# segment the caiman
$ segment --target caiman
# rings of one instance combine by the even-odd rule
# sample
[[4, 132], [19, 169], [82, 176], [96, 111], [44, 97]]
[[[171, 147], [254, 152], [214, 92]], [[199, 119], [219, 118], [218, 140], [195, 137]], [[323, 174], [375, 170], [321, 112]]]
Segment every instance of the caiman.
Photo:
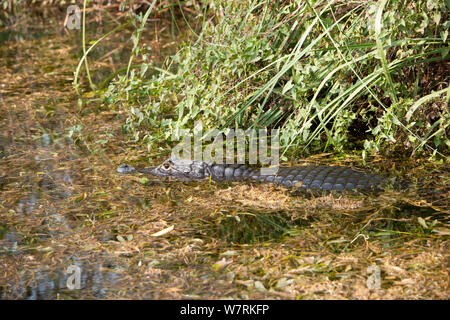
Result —
[[275, 183], [287, 187], [295, 187], [306, 190], [323, 190], [348, 191], [355, 190], [359, 191], [382, 190], [384, 185], [390, 180], [388, 178], [374, 174], [365, 172], [359, 169], [343, 166], [333, 166], [317, 165], [286, 167], [279, 167], [277, 173], [272, 175], [262, 175], [260, 168], [254, 168], [246, 165], [238, 164], [216, 164], [209, 162], [190, 160], [184, 160], [171, 157], [157, 167], [137, 168], [124, 164], [118, 167], [117, 172], [123, 174], [133, 173], [137, 172], [162, 177], [166, 177], [184, 181], [189, 181], [207, 179], [211, 179], [215, 181], [255, 181]]

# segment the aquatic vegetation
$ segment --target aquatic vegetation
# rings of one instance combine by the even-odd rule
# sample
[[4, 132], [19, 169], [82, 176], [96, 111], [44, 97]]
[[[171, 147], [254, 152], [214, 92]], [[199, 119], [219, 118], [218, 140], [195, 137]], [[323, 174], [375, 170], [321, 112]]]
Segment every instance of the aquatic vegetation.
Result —
[[[170, 144], [165, 139], [179, 120], [189, 116], [183, 126], [188, 127], [194, 117], [195, 98], [191, 105], [181, 99], [194, 92], [195, 78], [202, 85], [201, 75], [206, 85], [197, 87], [207, 93], [209, 84], [219, 85], [216, 97], [230, 88], [228, 80], [239, 82], [234, 74], [221, 83], [219, 70], [224, 60], [217, 55], [215, 64], [203, 71], [201, 61], [188, 60], [193, 69], [183, 75], [180, 70], [187, 67], [182, 60], [176, 65], [156, 64], [165, 48], [175, 49], [171, 28], [173, 21], [168, 7], [166, 19], [155, 23], [155, 33], [142, 32], [139, 43], [146, 43], [148, 69], [142, 54], [134, 56], [127, 79], [126, 72], [135, 43], [129, 40], [135, 30], [125, 28], [97, 44], [88, 54], [93, 84], [102, 89], [92, 90], [80, 67], [79, 96], [73, 89], [73, 73], [83, 53], [80, 43], [81, 32], [61, 33], [62, 14], [54, 24], [39, 19], [35, 26], [28, 21], [25, 30], [36, 30], [19, 40], [14, 37], [0, 46], [0, 94], [0, 267], [0, 299], [392, 299], [448, 299], [449, 223], [449, 166], [443, 160], [419, 157], [401, 158], [376, 155], [365, 164], [376, 171], [409, 178], [412, 188], [403, 191], [387, 190], [377, 195], [298, 194], [279, 186], [233, 182], [171, 182], [150, 177], [117, 175], [116, 168], [121, 163], [142, 164], [149, 160], [154, 165], [164, 158]], [[361, 155], [336, 156], [330, 152], [293, 160], [287, 165], [361, 165]], [[212, 26], [222, 21], [211, 12], [220, 12], [220, 7], [202, 7], [195, 1], [184, 9], [200, 8], [205, 14], [199, 25], [191, 28], [200, 36], [199, 47], [216, 40], [199, 29], [208, 20]], [[271, 79], [273, 70], [237, 87], [226, 99], [239, 101], [245, 89], [248, 95]], [[395, 96], [403, 104], [401, 90], [393, 93], [382, 62], [376, 59], [370, 62], [378, 66], [380, 81], [373, 87], [386, 92], [385, 105]], [[410, 109], [412, 122], [434, 105], [438, 115], [442, 96], [431, 95], [433, 100], [417, 99]], [[442, 74], [424, 68], [417, 87], [417, 97], [425, 97]], [[279, 85], [287, 89], [282, 96], [288, 97], [299, 89], [299, 84], [281, 76], [260, 114], [261, 120]], [[70, 289], [67, 284], [69, 267], [81, 268], [80, 289]], [[96, 40], [107, 33], [91, 21], [87, 26], [85, 36]], [[244, 124], [265, 100], [262, 94], [255, 105], [242, 112]], [[198, 116], [207, 111], [207, 125], [214, 126], [215, 110], [211, 107], [196, 110]], [[176, 4], [173, 8], [179, 27], [184, 20]], [[263, 13], [256, 9], [246, 19], [252, 23]], [[380, 275], [379, 287], [370, 287], [372, 275]], [[247, 67], [252, 73], [263, 66], [253, 66], [248, 57]], [[242, 23], [242, 35], [249, 38], [246, 21]], [[238, 75], [240, 51], [236, 49], [235, 64]], [[307, 148], [312, 152], [319, 148], [314, 140]], [[400, 84], [393, 73], [391, 78], [394, 88]], [[274, 29], [295, 26], [288, 21]], [[245, 105], [237, 103], [231, 117]], [[224, 71], [224, 78], [230, 73], [231, 64]], [[181, 49], [179, 57], [186, 55], [188, 49]], [[186, 42], [179, 44], [185, 48], [194, 44]], [[389, 72], [390, 57], [387, 53], [386, 60]], [[186, 21], [193, 17], [185, 10]], [[227, 43], [238, 42], [230, 36]], [[86, 40], [86, 49], [94, 43]], [[228, 48], [216, 48], [217, 54]], [[235, 34], [239, 29], [228, 27]], [[315, 101], [322, 101], [321, 92]]]

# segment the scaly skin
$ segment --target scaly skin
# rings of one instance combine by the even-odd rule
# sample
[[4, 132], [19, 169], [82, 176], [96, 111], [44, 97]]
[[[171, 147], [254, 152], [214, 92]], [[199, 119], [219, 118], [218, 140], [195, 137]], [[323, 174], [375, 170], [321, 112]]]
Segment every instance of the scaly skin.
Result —
[[304, 189], [315, 190], [334, 190], [338, 191], [351, 190], [370, 190], [381, 189], [387, 179], [383, 177], [363, 172], [359, 170], [348, 167], [340, 166], [315, 166], [280, 167], [275, 175], [261, 175], [260, 169], [237, 164], [233, 165], [219, 164], [189, 160], [182, 160], [174, 158], [170, 158], [157, 167], [141, 168], [135, 168], [125, 164], [120, 166], [116, 171], [120, 173], [128, 173], [139, 172], [157, 176], [173, 178], [184, 181], [200, 180], [208, 178], [218, 181], [238, 181], [245, 180], [267, 182], [279, 184], [286, 187], [300, 187]]

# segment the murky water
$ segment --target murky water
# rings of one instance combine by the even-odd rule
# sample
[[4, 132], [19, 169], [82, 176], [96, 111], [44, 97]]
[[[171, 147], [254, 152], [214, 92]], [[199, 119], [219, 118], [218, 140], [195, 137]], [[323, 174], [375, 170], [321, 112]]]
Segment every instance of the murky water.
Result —
[[[5, 77], [0, 82], [1, 124], [0, 145], [1, 159], [0, 191], [1, 212], [0, 221], [0, 256], [5, 274], [13, 274], [16, 278], [3, 277], [0, 281], [0, 298], [48, 299], [90, 297], [105, 298], [109, 287], [113, 287], [121, 277], [121, 268], [115, 262], [115, 257], [102, 252], [94, 253], [88, 258], [75, 250], [54, 254], [59, 250], [65, 251], [67, 241], [71, 241], [83, 222], [67, 214], [67, 206], [76, 191], [90, 188], [80, 181], [80, 175], [90, 172], [89, 168], [84, 168], [85, 173], [81, 173], [76, 169], [77, 163], [87, 161], [87, 154], [76, 147], [67, 131], [77, 102], [71, 87], [72, 76], [80, 50], [80, 31], [68, 31], [60, 28], [64, 17], [56, 11], [56, 17], [43, 19], [29, 19], [28, 24], [19, 24], [14, 28], [6, 28], [0, 32], [0, 66]], [[118, 43], [125, 48], [111, 55], [113, 67], [123, 65], [128, 56], [131, 45], [129, 32], [125, 32], [120, 36], [115, 38], [97, 51], [94, 58], [116, 48]], [[81, 267], [79, 287], [74, 290], [67, 289], [71, 274], [66, 272], [69, 266]], [[98, 70], [93, 80], [99, 79], [112, 72], [109, 65]], [[101, 36], [109, 26], [105, 26], [95, 32], [90, 28], [90, 36]], [[106, 242], [116, 239], [106, 231], [98, 240]], [[9, 268], [16, 270], [8, 273]]]
[[[444, 278], [448, 247], [446, 217], [444, 200], [448, 198], [446, 171], [437, 166], [426, 169], [434, 174], [440, 186], [429, 203], [420, 204], [416, 192], [408, 196], [396, 194], [367, 199], [355, 198], [345, 199], [325, 197], [306, 199], [263, 186], [192, 184], [164, 184], [159, 181], [149, 187], [134, 177], [116, 176], [115, 169], [118, 164], [129, 161], [144, 162], [147, 155], [140, 145], [134, 145], [120, 130], [127, 113], [123, 110], [110, 109], [97, 100], [83, 97], [81, 107], [72, 87], [73, 74], [81, 52], [79, 33], [61, 30], [63, 16], [38, 22], [13, 30], [0, 31], [0, 121], [0, 299], [152, 298], [295, 298], [303, 294], [308, 298], [332, 297], [347, 298], [412, 297], [429, 298], [445, 298]], [[99, 81], [127, 61], [131, 44], [129, 31], [105, 43], [92, 57], [101, 58], [110, 52], [111, 64], [93, 64], [95, 71], [94, 80]], [[371, 263], [383, 264], [387, 276], [383, 293], [372, 292], [365, 287], [365, 266]], [[405, 295], [396, 291], [395, 280], [403, 287], [410, 283], [418, 284], [417, 288]], [[159, 52], [162, 45], [150, 32], [143, 38]], [[67, 271], [70, 266], [80, 268], [78, 287], [72, 288], [73, 273]], [[420, 215], [430, 225], [436, 220], [438, 229], [425, 229], [416, 222]], [[163, 237], [152, 235], [170, 226], [175, 226], [173, 232]], [[373, 239], [369, 241], [360, 235], [367, 231]], [[409, 268], [424, 271], [414, 275]], [[410, 204], [400, 206], [400, 200]], [[344, 281], [337, 284], [329, 279]]]

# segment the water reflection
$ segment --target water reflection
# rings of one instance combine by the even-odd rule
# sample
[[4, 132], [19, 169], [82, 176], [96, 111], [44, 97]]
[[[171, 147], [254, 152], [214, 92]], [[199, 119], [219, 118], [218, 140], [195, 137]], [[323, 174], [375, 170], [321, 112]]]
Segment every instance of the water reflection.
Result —
[[0, 255], [3, 254], [18, 254], [18, 244], [22, 239], [22, 237], [18, 235], [14, 232], [14, 229], [4, 225], [0, 225]]
[[120, 275], [113, 270], [104, 268], [100, 265], [91, 266], [85, 263], [79, 262], [72, 263], [81, 268], [80, 289], [69, 289], [67, 284], [70, 274], [66, 274], [66, 270], [62, 269], [53, 271], [36, 271], [32, 281], [26, 281], [25, 278], [21, 280], [22, 289], [17, 292], [17, 296], [12, 296], [3, 297], [0, 291], [0, 299], [15, 299], [17, 298], [30, 300], [45, 299], [70, 298], [75, 299], [81, 296], [90, 296], [93, 298], [105, 298], [107, 294], [120, 280]]
[[[0, 83], [0, 119], [5, 119], [0, 137], [0, 158], [11, 166], [0, 166], [0, 190], [6, 192], [0, 196], [0, 258], [18, 279], [0, 279], [0, 299], [67, 299], [85, 297], [104, 298], [123, 277], [121, 268], [115, 264], [117, 257], [110, 257], [105, 253], [83, 251], [83, 257], [78, 257], [68, 248], [62, 248], [65, 239], [75, 238], [82, 222], [67, 213], [68, 206], [72, 205], [69, 199], [80, 189], [80, 174], [71, 163], [87, 156], [81, 150], [74, 148], [74, 141], [67, 137], [67, 120], [72, 117], [70, 108], [77, 103], [63, 95], [72, 92], [73, 68], [81, 51], [79, 43], [79, 30], [61, 34], [61, 23], [55, 23], [54, 19], [64, 21], [64, 11], [61, 16], [55, 15], [50, 19], [27, 20], [33, 23], [19, 24], [13, 29], [7, 27], [0, 30], [0, 50], [1, 68], [13, 75], [10, 81]], [[97, 70], [93, 76], [95, 81], [100, 82], [118, 66], [127, 62], [132, 43], [129, 39], [133, 28], [129, 28], [92, 52], [93, 60], [112, 52], [109, 59], [111, 63]], [[66, 268], [72, 264], [81, 267], [81, 288], [77, 290], [68, 290]], [[90, 33], [100, 36], [110, 30], [108, 25], [104, 24], [104, 30], [94, 23], [87, 26]], [[109, 230], [103, 230], [97, 239], [100, 243], [115, 240], [115, 235]], [[57, 97], [46, 92], [57, 92]], [[87, 206], [86, 215], [92, 214]], [[67, 57], [61, 57], [62, 49]], [[119, 46], [124, 50], [116, 50]]]

